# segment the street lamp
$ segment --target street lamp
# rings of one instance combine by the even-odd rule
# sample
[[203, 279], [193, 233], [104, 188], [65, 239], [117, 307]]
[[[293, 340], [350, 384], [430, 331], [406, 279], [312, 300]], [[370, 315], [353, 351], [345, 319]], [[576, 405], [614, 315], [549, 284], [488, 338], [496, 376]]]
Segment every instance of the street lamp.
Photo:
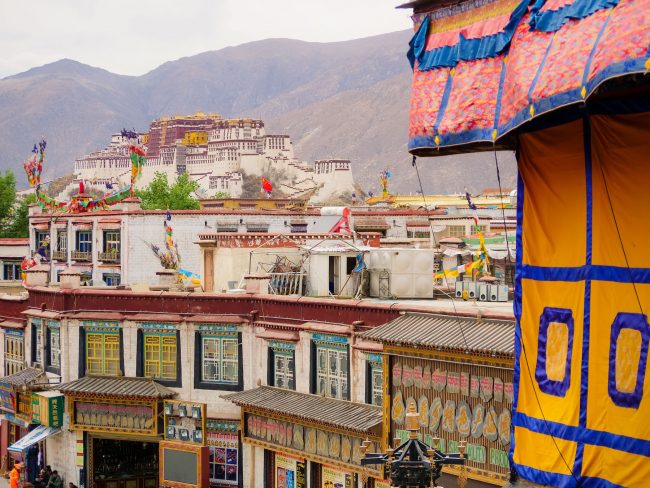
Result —
[[[466, 460], [465, 455], [465, 442], [461, 441], [458, 453], [443, 454], [439, 449], [439, 438], [434, 438], [434, 446], [430, 447], [418, 439], [419, 417], [414, 400], [409, 404], [406, 416], [406, 429], [409, 433], [408, 440], [394, 448], [387, 448], [385, 454], [377, 453], [366, 453], [371, 441], [364, 441], [360, 448], [361, 452], [364, 456], [361, 461], [361, 465], [371, 465], [384, 464], [387, 477], [391, 480], [391, 486], [401, 488], [428, 488], [436, 485], [437, 479], [440, 477], [443, 465], [464, 465]], [[398, 439], [394, 439], [396, 445], [399, 441]]]

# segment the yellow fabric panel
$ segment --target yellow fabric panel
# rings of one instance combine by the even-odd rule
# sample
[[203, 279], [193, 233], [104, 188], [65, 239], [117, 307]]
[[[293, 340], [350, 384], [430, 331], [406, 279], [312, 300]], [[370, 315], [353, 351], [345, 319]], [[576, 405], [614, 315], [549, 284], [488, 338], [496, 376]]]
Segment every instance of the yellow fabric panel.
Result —
[[562, 381], [567, 373], [565, 368], [568, 352], [568, 342], [569, 334], [567, 325], [554, 322], [550, 324], [548, 331], [548, 344], [546, 352], [546, 356], [547, 372], [548, 378], [554, 381]]
[[641, 334], [638, 330], [624, 329], [621, 332], [617, 340], [617, 345], [615, 358], [616, 364], [616, 373], [615, 378], [617, 390], [627, 393], [631, 393], [635, 391], [638, 369], [638, 365], [641, 355], [642, 338]]
[[585, 265], [586, 233], [586, 193], [584, 151], [582, 121], [576, 121], [556, 127], [520, 135], [520, 155], [518, 163], [519, 171], [524, 183], [523, 258], [524, 264], [540, 266], [569, 267]]
[[[589, 363], [589, 376], [587, 422], [588, 428], [641, 439], [650, 440], [650, 404], [647, 400], [647, 395], [650, 390], [650, 373], [646, 370], [644, 389], [646, 400], [642, 401], [638, 409], [617, 406], [611, 399], [608, 390], [609, 361], [611, 330], [615, 318], [618, 312], [639, 313], [639, 307], [632, 284], [605, 282], [593, 282], [591, 292], [591, 317]], [[637, 284], [636, 288], [646, 315], [650, 310], [650, 284]]]
[[[615, 116], [591, 116], [592, 125], [593, 169], [593, 264], [602, 264], [626, 267], [624, 256], [618, 236], [612, 212], [613, 208], [630, 267], [650, 268], [650, 220], [647, 215], [650, 210], [650, 115], [646, 113]], [[603, 179], [604, 174], [612, 203], [610, 207]]]
[[[521, 326], [523, 349], [520, 357], [521, 367], [518, 403], [518, 411], [539, 419], [543, 418], [534, 393], [536, 393], [543, 409], [543, 413], [547, 420], [577, 427], [579, 418], [581, 355], [584, 292], [584, 283], [554, 282], [540, 282], [524, 279], [522, 283], [523, 296]], [[564, 397], [547, 394], [539, 389], [535, 376], [538, 352], [538, 341], [541, 316], [545, 307], [572, 309], [574, 321], [574, 331], [570, 386]]]
[[[562, 458], [563, 458], [570, 467], [573, 466], [577, 447], [576, 443], [571, 441], [555, 438], [555, 443], [551, 436], [533, 432], [525, 428], [515, 426], [514, 435], [516, 449], [514, 455], [514, 459], [515, 463], [532, 467], [539, 470], [568, 475], [571, 474]], [[558, 453], [558, 449], [562, 453], [561, 457]]]
[[586, 444], [584, 449], [583, 462], [583, 476], [592, 477], [599, 477], [620, 486], [633, 487], [646, 487], [650, 485], [647, 469], [640, 469], [640, 467], [647, 467], [649, 462], [648, 458], [644, 456], [627, 453], [617, 450], [596, 446]]

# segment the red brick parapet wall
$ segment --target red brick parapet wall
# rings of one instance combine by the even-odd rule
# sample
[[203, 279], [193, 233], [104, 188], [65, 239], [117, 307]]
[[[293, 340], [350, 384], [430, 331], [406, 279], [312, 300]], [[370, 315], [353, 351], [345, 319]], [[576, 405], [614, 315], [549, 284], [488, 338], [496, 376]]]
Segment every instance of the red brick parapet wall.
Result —
[[[260, 248], [298, 247], [304, 245], [309, 241], [332, 240], [351, 240], [352, 235], [346, 234], [335, 234], [321, 233], [317, 234], [309, 233], [293, 233], [289, 234], [269, 233], [202, 233], [198, 236], [200, 245], [209, 247], [242, 248]], [[367, 233], [356, 233], [363, 246], [380, 247], [380, 242], [381, 234], [369, 232]]]
[[[23, 311], [27, 310], [58, 313], [63, 317], [92, 316], [97, 319], [114, 317], [118, 314], [125, 319], [137, 320], [147, 314], [149, 321], [158, 316], [163, 322], [166, 315], [194, 322], [203, 317], [226, 315], [244, 317], [248, 320], [274, 322], [280, 326], [287, 323], [300, 324], [307, 322], [328, 322], [338, 324], [355, 325], [357, 329], [382, 325], [406, 312], [418, 312], [452, 314], [448, 308], [440, 308], [416, 302], [393, 303], [364, 300], [336, 300], [324, 298], [298, 297], [267, 295], [244, 295], [177, 292], [135, 292], [128, 290], [112, 290], [85, 288], [73, 290], [60, 290], [56, 288], [36, 287], [29, 290], [29, 299], [20, 301], [9, 301], [0, 297], [0, 309], [7, 319], [24, 321]], [[512, 315], [490, 314], [490, 318], [512, 320]], [[459, 312], [453, 315], [475, 316], [474, 312]]]

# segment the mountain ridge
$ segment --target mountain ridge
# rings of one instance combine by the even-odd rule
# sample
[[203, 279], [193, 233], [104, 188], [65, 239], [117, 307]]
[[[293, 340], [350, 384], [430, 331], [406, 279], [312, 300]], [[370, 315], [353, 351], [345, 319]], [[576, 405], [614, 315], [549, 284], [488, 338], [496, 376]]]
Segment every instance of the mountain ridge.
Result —
[[[122, 75], [66, 58], [0, 79], [0, 170], [11, 169], [20, 173], [20, 164], [27, 157], [34, 142], [43, 135], [49, 141], [44, 180], [70, 172], [75, 159], [106, 146], [111, 135], [123, 127], [146, 130], [150, 121], [160, 116], [198, 112], [217, 112], [226, 117], [262, 117], [270, 132], [288, 133], [294, 141], [297, 157], [306, 161], [331, 157], [351, 158], [357, 181], [368, 190], [377, 190], [377, 174], [387, 166], [393, 166], [395, 191], [414, 192], [411, 172], [394, 170], [408, 164], [411, 158], [406, 151], [410, 72], [405, 53], [411, 33], [406, 30], [356, 40], [322, 43], [280, 38], [267, 39], [205, 52], [166, 62], [140, 76]], [[454, 178], [468, 171], [451, 163], [437, 178], [425, 177], [425, 186], [455, 189]], [[465, 178], [471, 192], [483, 188], [480, 178]], [[508, 169], [505, 179], [515, 181]], [[25, 184], [19, 174], [18, 182]]]

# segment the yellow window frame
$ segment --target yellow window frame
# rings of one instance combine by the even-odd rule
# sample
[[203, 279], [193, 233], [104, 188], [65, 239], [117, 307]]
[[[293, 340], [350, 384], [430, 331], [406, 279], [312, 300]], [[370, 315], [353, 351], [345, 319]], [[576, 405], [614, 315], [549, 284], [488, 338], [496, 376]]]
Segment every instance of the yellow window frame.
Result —
[[176, 334], [170, 334], [150, 333], [144, 332], [143, 339], [144, 376], [163, 380], [172, 381], [176, 380], [177, 376], [177, 339]]
[[86, 374], [95, 374], [117, 376], [121, 374], [120, 367], [120, 340], [119, 333], [115, 332], [86, 332]]

